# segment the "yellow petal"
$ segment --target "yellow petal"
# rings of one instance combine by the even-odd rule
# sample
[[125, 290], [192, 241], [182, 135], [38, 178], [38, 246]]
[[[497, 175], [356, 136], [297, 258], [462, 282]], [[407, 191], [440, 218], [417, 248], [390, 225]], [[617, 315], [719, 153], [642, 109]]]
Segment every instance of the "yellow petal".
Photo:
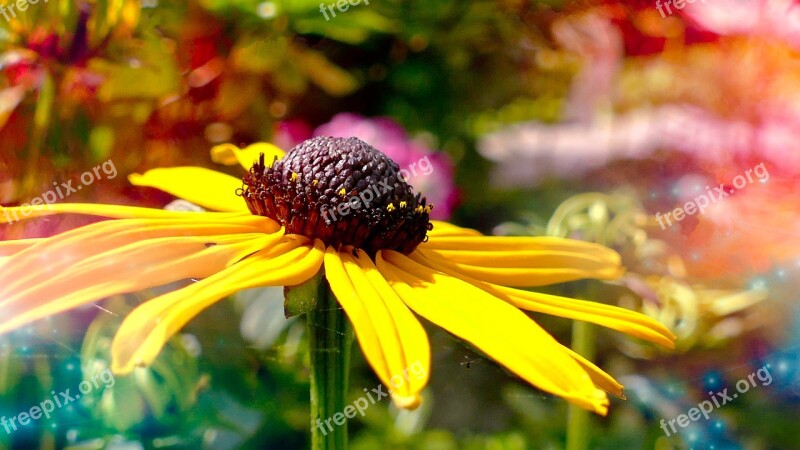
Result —
[[208, 277], [281, 238], [279, 232], [272, 235], [246, 235], [163, 238], [140, 241], [99, 254], [48, 278], [41, 278], [40, 283], [31, 284], [4, 298], [0, 305], [0, 334], [41, 318], [71, 309], [78, 306], [118, 294], [138, 291], [186, 279]]
[[601, 271], [611, 267], [618, 272], [621, 258], [615, 253], [605, 252], [601, 254], [596, 254], [589, 252], [578, 252], [558, 250], [523, 250], [496, 251], [448, 250], [425, 250], [429, 253], [460, 264], [491, 268], [525, 268], [529, 267], [542, 268], [570, 268], [575, 267], [588, 272]]
[[428, 232], [428, 237], [442, 237], [449, 236], [453, 237], [464, 236], [481, 236], [481, 233], [475, 230], [456, 226], [447, 222], [432, 220], [430, 221], [433, 226], [432, 230]]
[[234, 165], [238, 163], [247, 171], [259, 160], [261, 154], [264, 154], [265, 165], [270, 168], [275, 159], [281, 159], [285, 153], [282, 149], [272, 144], [266, 143], [256, 143], [248, 146], [243, 150], [232, 144], [223, 144], [215, 146], [211, 150], [211, 158], [216, 163], [226, 165]]
[[522, 312], [510, 305], [469, 284], [421, 265], [396, 252], [383, 250], [377, 256], [377, 266], [392, 287], [410, 308], [420, 315], [470, 343], [525, 380], [543, 390], [562, 397], [575, 404], [600, 414], [606, 414], [609, 402], [605, 392], [596, 388], [588, 373], [564, 349], [559, 343]]
[[24, 250], [45, 240], [43, 239], [23, 239], [19, 240], [0, 241], [0, 256], [9, 256]]
[[676, 336], [663, 324], [654, 319], [643, 314], [616, 306], [535, 292], [523, 291], [496, 286], [495, 295], [522, 309], [593, 323], [642, 339], [658, 344], [671, 349], [675, 348], [675, 342]]
[[615, 252], [602, 245], [578, 240], [547, 236], [523, 237], [493, 236], [463, 236], [444, 236], [432, 239], [424, 245], [426, 250], [461, 250], [468, 249], [474, 251], [500, 251], [523, 250], [546, 250], [604, 254], [608, 258], [614, 258]]
[[242, 180], [229, 175], [199, 167], [176, 167], [172, 168], [161, 168], [150, 170], [142, 174], [133, 174], [129, 176], [129, 180], [133, 185], [153, 187], [213, 211], [249, 211], [243, 198], [237, 196], [236, 192], [242, 188]]
[[150, 219], [185, 219], [202, 221], [210, 217], [215, 217], [221, 219], [249, 215], [248, 211], [218, 213], [210, 212], [201, 213], [181, 211], [174, 211], [150, 208], [116, 205], [98, 204], [64, 203], [58, 204], [29, 206], [21, 207], [6, 207], [0, 206], [0, 223], [12, 223], [23, 220], [52, 215], [63, 214], [78, 214], [119, 219], [127, 218]]
[[565, 351], [572, 356], [575, 361], [579, 363], [589, 375], [596, 386], [617, 397], [625, 399], [623, 390], [623, 386], [607, 373], [568, 347], [564, 347]]
[[454, 265], [440, 259], [429, 257], [429, 252], [418, 249], [409, 256], [412, 260], [461, 279], [520, 309], [548, 314], [593, 323], [662, 345], [669, 348], [674, 348], [675, 335], [665, 326], [651, 317], [619, 307], [588, 301], [504, 287], [477, 279], [464, 274]]
[[420, 247], [429, 258], [439, 261], [446, 261], [462, 274], [497, 284], [512, 286], [540, 286], [586, 278], [605, 279], [615, 279], [622, 275], [621, 258], [616, 252], [600, 245], [557, 238], [451, 237], [433, 238], [427, 244]]
[[294, 285], [302, 283], [316, 274], [323, 263], [324, 245], [318, 240], [312, 248], [306, 241], [298, 240], [280, 249], [283, 253], [276, 254], [275, 247], [260, 252], [225, 270], [184, 288], [155, 298], [136, 308], [123, 322], [112, 343], [112, 371], [123, 375], [131, 372], [135, 367], [150, 364], [156, 357], [167, 341], [195, 316], [224, 297], [241, 290], [261, 286]]
[[12, 256], [0, 274], [0, 299], [5, 298], [13, 292], [39, 280], [49, 278], [68, 270], [87, 258], [140, 240], [179, 236], [208, 236], [247, 233], [260, 233], [269, 234], [277, 232], [280, 228], [276, 223], [266, 218], [250, 215], [217, 220], [215, 214], [199, 213], [188, 213], [198, 218], [206, 217], [206, 221], [174, 219], [169, 220], [149, 219], [128, 219], [100, 222], [63, 233], [59, 235], [42, 241]]
[[393, 401], [399, 407], [409, 409], [417, 408], [421, 400], [420, 393], [427, 383], [430, 366], [430, 348], [426, 333], [418, 321], [381, 275], [367, 254], [360, 249], [356, 259], [347, 252], [338, 252], [330, 247], [325, 254], [326, 276], [335, 295], [353, 325], [360, 346], [367, 360], [383, 384], [390, 388]]
[[[193, 238], [169, 239], [156, 239], [127, 246], [114, 251], [105, 253], [76, 269], [25, 290], [6, 299], [0, 307], [5, 320], [0, 320], [0, 333], [4, 333], [39, 319], [114, 295], [138, 291], [186, 279], [209, 276], [261, 247], [262, 243], [255, 239], [235, 244], [206, 247], [203, 239]], [[123, 259], [114, 260], [117, 255]]]

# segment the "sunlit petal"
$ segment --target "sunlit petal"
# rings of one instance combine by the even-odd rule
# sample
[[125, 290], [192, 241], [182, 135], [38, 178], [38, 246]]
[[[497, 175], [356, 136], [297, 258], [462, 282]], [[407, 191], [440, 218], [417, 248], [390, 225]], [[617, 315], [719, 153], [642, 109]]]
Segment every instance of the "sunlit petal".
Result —
[[569, 251], [574, 252], [594, 252], [605, 255], [605, 257], [613, 259], [616, 252], [601, 245], [578, 240], [548, 236], [520, 237], [498, 236], [443, 236], [431, 240], [423, 245], [426, 250], [445, 250], [494, 251], [537, 250]]
[[129, 176], [129, 180], [133, 185], [152, 187], [158, 189], [195, 204], [214, 211], [248, 211], [246, 204], [242, 198], [236, 195], [237, 190], [242, 187], [242, 180], [229, 175], [199, 167], [155, 168], [142, 174], [133, 174]]
[[591, 378], [563, 347], [532, 320], [516, 308], [465, 282], [423, 266], [396, 252], [390, 251], [380, 251], [377, 257], [377, 266], [392, 287], [409, 307], [420, 315], [470, 343], [527, 381], [543, 390], [562, 397], [575, 404], [601, 414], [606, 414], [609, 402], [606, 394], [595, 386]]
[[481, 236], [481, 233], [475, 230], [461, 227], [442, 221], [430, 220], [431, 224], [433, 225], [433, 229], [427, 233], [429, 237], [443, 237], [448, 236], [452, 237], [465, 236]]
[[622, 308], [595, 302], [572, 299], [565, 297], [504, 287], [476, 279], [463, 274], [453, 265], [439, 259], [429, 257], [429, 252], [418, 250], [409, 256], [419, 263], [459, 278], [521, 309], [590, 322], [674, 349], [675, 335], [657, 320], [642, 314]]
[[208, 277], [281, 239], [283, 233], [277, 232], [270, 235], [261, 233], [211, 236], [170, 237], [140, 240], [101, 252], [49, 276], [39, 277], [36, 283], [16, 285], [16, 289], [4, 289], [0, 302], [0, 334], [43, 317], [65, 311], [89, 302], [97, 301], [112, 295], [137, 291], [185, 279]]
[[270, 168], [272, 163], [275, 159], [281, 159], [285, 153], [282, 149], [272, 144], [266, 143], [254, 143], [242, 149], [232, 144], [223, 144], [215, 146], [211, 150], [211, 156], [213, 161], [219, 164], [230, 165], [240, 164], [245, 170], [249, 170], [259, 159], [261, 154], [264, 154], [265, 165]]
[[352, 323], [359, 343], [366, 358], [383, 384], [390, 387], [393, 401], [400, 408], [415, 408], [421, 401], [419, 394], [427, 383], [430, 366], [430, 346], [424, 330], [418, 321], [381, 275], [368, 255], [359, 249], [357, 259], [346, 252], [340, 253], [330, 247], [325, 256], [325, 270], [332, 290]]
[[510, 286], [539, 286], [587, 278], [606, 279], [615, 279], [622, 275], [621, 258], [616, 252], [600, 245], [567, 239], [543, 237], [520, 238], [460, 236], [462, 237], [432, 237], [427, 244], [419, 247], [432, 259], [447, 262], [461, 274], [493, 283]]
[[281, 249], [282, 253], [276, 253], [273, 248], [262, 251], [229, 268], [182, 289], [155, 298], [136, 308], [123, 322], [112, 343], [112, 371], [122, 374], [130, 373], [135, 367], [149, 364], [154, 360], [167, 341], [195, 316], [221, 299], [240, 290], [263, 286], [290, 285], [300, 284], [314, 276], [323, 264], [324, 245], [318, 240], [313, 247], [302, 241], [298, 241]]
[[195, 212], [177, 211], [118, 205], [71, 203], [17, 207], [6, 207], [0, 206], [0, 223], [12, 223], [23, 220], [52, 215], [63, 214], [77, 214], [118, 219], [128, 218], [149, 219], [184, 219], [202, 221], [212, 217], [221, 219], [249, 215], [248, 211], [226, 212], [206, 212], [201, 215]]
[[564, 346], [564, 350], [574, 358], [583, 368], [589, 375], [596, 386], [617, 397], [625, 399], [623, 390], [623, 386], [607, 373], [568, 347]]
[[12, 256], [0, 276], [0, 300], [28, 284], [36, 284], [47, 278], [51, 278], [68, 270], [87, 258], [142, 240], [170, 237], [187, 236], [208, 236], [245, 233], [275, 233], [280, 229], [277, 224], [268, 219], [256, 216], [245, 216], [221, 220], [214, 220], [204, 215], [207, 221], [183, 220], [178, 219], [170, 220], [136, 219], [100, 222], [63, 233], [55, 237], [44, 240]]
[[44, 239], [22, 239], [18, 240], [0, 241], [0, 256], [9, 256], [24, 250], [44, 241]]

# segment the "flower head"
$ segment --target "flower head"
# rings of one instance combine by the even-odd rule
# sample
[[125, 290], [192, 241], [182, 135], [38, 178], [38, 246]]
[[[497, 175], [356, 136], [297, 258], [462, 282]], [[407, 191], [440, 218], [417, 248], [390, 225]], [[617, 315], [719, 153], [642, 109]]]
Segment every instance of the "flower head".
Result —
[[[113, 218], [49, 238], [0, 242], [0, 334], [35, 320], [113, 295], [190, 279], [198, 281], [143, 303], [124, 320], [112, 343], [112, 370], [123, 374], [154, 361], [167, 340], [204, 309], [235, 292], [255, 286], [296, 286], [314, 277], [323, 268], [328, 285], [351, 322], [364, 356], [384, 385], [390, 385], [393, 377], [414, 364], [424, 376], [417, 377], [391, 391], [394, 403], [409, 409], [419, 404], [430, 366], [429, 340], [415, 313], [475, 346], [532, 385], [592, 411], [605, 415], [609, 403], [606, 392], [622, 396], [622, 386], [599, 368], [556, 341], [521, 310], [540, 312], [600, 324], [671, 348], [675, 336], [656, 320], [621, 308], [507, 287], [531, 287], [585, 278], [614, 279], [622, 273], [619, 254], [600, 245], [554, 237], [493, 237], [428, 218], [425, 200], [404, 181], [396, 178], [397, 166], [381, 152], [356, 139], [320, 138], [304, 143], [286, 154], [269, 144], [256, 144], [243, 150], [226, 144], [213, 149], [212, 158], [223, 164], [241, 163], [249, 171], [242, 180], [195, 166], [154, 170], [129, 178], [134, 184], [155, 187], [217, 212], [189, 212], [107, 205], [61, 204], [35, 208], [32, 215], [79, 213]], [[385, 187], [371, 204], [332, 226], [319, 217], [317, 207], [343, 205], [341, 197], [368, 190], [373, 182]], [[17, 208], [0, 208], [0, 216], [17, 213]]]
[[[242, 192], [251, 213], [268, 217], [284, 226], [287, 233], [303, 235], [311, 239], [320, 239], [329, 246], [351, 245], [373, 254], [378, 250], [390, 249], [409, 254], [425, 238], [426, 232], [433, 228], [428, 219], [431, 208], [420, 194], [414, 195], [412, 187], [400, 176], [398, 165], [381, 152], [356, 138], [317, 137], [306, 141], [296, 147], [271, 167], [266, 166], [263, 157], [255, 164], [244, 178], [245, 187]], [[335, 216], [334, 209], [339, 210], [341, 217]]]
[[445, 153], [434, 151], [420, 139], [412, 139], [400, 124], [389, 118], [368, 118], [352, 113], [339, 113], [328, 122], [314, 129], [314, 136], [355, 137], [380, 150], [398, 165], [407, 182], [425, 195], [437, 208], [431, 212], [431, 217], [440, 220], [447, 220], [451, 215], [458, 202], [458, 194], [453, 181], [454, 175], [453, 163]]

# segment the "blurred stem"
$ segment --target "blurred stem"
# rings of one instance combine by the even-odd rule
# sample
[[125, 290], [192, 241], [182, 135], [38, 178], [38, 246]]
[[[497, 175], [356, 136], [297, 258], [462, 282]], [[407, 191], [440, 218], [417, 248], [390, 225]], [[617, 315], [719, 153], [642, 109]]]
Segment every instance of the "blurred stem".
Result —
[[[591, 421], [590, 412], [576, 405], [569, 404], [568, 408], [567, 427], [567, 450], [584, 450], [588, 449], [591, 435]], [[594, 342], [594, 329], [590, 323], [579, 321], [574, 321], [572, 331], [572, 349], [589, 360], [593, 359], [595, 351]]]
[[310, 385], [311, 397], [311, 416], [312, 450], [342, 450], [347, 448], [347, 421], [337, 426], [330, 418], [344, 410], [348, 384], [350, 352], [353, 337], [353, 333], [347, 317], [339, 306], [325, 278], [318, 284], [317, 307], [307, 314], [307, 321], [311, 367]]
[[41, 153], [41, 149], [45, 139], [45, 135], [49, 126], [55, 94], [55, 82], [52, 75], [46, 71], [43, 79], [35, 109], [28, 151], [27, 163], [22, 185], [24, 195], [28, 195], [36, 189], [36, 180], [38, 173], [37, 167]]

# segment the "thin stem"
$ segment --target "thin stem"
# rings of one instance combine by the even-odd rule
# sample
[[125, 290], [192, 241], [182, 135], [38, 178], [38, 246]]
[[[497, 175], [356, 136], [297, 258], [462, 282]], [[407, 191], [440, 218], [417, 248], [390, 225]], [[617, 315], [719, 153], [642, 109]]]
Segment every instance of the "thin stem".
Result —
[[343, 450], [347, 448], [347, 420], [339, 426], [332, 419], [335, 414], [343, 412], [345, 405], [348, 383], [350, 352], [353, 336], [352, 327], [330, 290], [327, 279], [318, 284], [317, 307], [307, 314], [307, 321], [311, 367], [311, 416], [312, 450]]
[[[591, 435], [591, 421], [590, 412], [576, 405], [571, 404], [568, 406], [567, 429], [567, 450], [584, 450], [588, 449]], [[586, 358], [590, 360], [594, 357], [595, 350], [594, 343], [594, 329], [590, 323], [579, 321], [574, 321], [572, 331], [572, 349]]]
[[53, 105], [56, 92], [56, 81], [53, 76], [49, 72], [45, 71], [34, 113], [25, 172], [22, 183], [24, 195], [28, 195], [35, 190], [36, 178], [39, 174], [37, 169], [42, 148], [51, 119]]

